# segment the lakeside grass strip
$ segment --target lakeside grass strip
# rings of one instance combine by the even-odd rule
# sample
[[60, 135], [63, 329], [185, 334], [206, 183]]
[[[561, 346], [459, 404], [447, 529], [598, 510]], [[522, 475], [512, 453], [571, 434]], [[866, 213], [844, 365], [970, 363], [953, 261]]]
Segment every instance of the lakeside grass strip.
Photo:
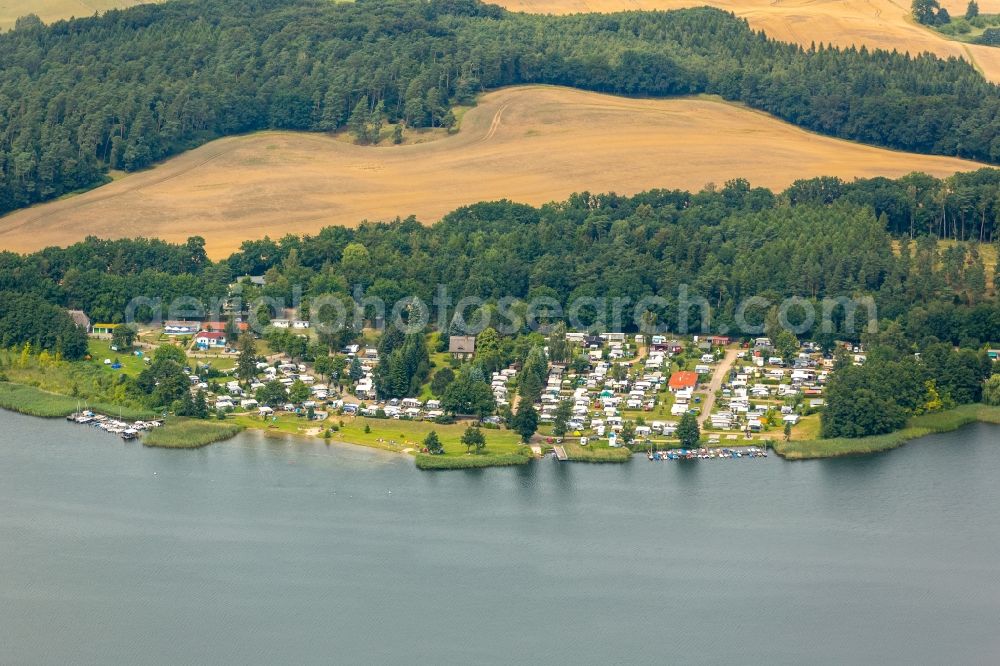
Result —
[[141, 440], [144, 446], [162, 448], [189, 449], [200, 448], [211, 444], [229, 439], [243, 431], [244, 427], [236, 423], [213, 421], [183, 420], [168, 422], [165, 426], [153, 430], [144, 435]]
[[31, 386], [9, 382], [0, 382], [0, 407], [9, 410], [32, 416], [47, 418], [65, 417], [75, 412], [83, 406], [96, 413], [131, 421], [152, 419], [156, 415], [149, 409], [140, 409], [101, 402], [94, 402], [47, 391]]
[[911, 418], [904, 429], [891, 433], [863, 438], [836, 438], [786, 442], [780, 441], [774, 442], [773, 449], [784, 458], [792, 460], [824, 458], [851, 455], [870, 454], [897, 448], [912, 440], [929, 435], [954, 431], [964, 426], [977, 422], [1000, 424], [1000, 407], [996, 407], [979, 404], [969, 404], [939, 413], [927, 414]]
[[564, 448], [566, 452], [568, 461], [578, 462], [599, 463], [624, 463], [630, 461], [632, 453], [628, 448], [620, 448], [584, 447], [578, 444], [565, 444]]
[[454, 470], [523, 465], [529, 462], [532, 458], [528, 455], [516, 454], [484, 454], [450, 455], [434, 455], [419, 453], [415, 456], [416, 468], [423, 470]]

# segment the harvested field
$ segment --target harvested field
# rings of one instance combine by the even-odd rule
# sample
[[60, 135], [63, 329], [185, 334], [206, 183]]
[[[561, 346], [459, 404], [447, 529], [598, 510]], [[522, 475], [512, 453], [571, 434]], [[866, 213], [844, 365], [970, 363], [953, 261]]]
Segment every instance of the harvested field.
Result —
[[[991, 80], [1000, 82], [1000, 48], [958, 43], [915, 23], [910, 16], [910, 1], [903, 0], [499, 0], [497, 4], [512, 10], [536, 13], [565, 14], [585, 12], [608, 12], [628, 10], [664, 10], [707, 5], [719, 8], [747, 19], [752, 28], [762, 30], [773, 39], [806, 45], [823, 43], [844, 47], [855, 45], [914, 53], [930, 52], [942, 57], [962, 57], [971, 61]], [[954, 16], [963, 16], [967, 4], [966, 0], [944, 0], [940, 3]], [[982, 0], [979, 4], [982, 13], [1000, 13], [1000, 0]]]
[[32, 13], [38, 15], [46, 24], [62, 19], [88, 17], [110, 9], [125, 8], [148, 2], [150, 0], [0, 0], [0, 32], [12, 28], [17, 18]]
[[490, 92], [465, 115], [460, 133], [434, 141], [402, 146], [358, 146], [320, 134], [270, 132], [220, 139], [140, 173], [132, 174], [90, 192], [18, 211], [0, 219], [0, 248], [22, 252], [71, 243], [88, 235], [104, 237], [155, 236], [179, 242], [194, 234], [204, 236], [211, 256], [225, 256], [246, 239], [316, 231], [327, 225], [355, 225], [365, 219], [382, 220], [413, 214], [429, 224], [460, 205], [503, 197], [536, 205], [580, 191], [633, 193], [657, 187], [694, 189], [742, 176], [754, 184], [781, 189], [796, 179], [822, 175], [850, 178], [880, 175], [895, 177], [917, 170], [940, 176], [983, 166], [967, 160], [895, 152], [812, 134], [762, 113], [707, 98], [659, 100], [629, 99], [557, 87], [525, 86]]

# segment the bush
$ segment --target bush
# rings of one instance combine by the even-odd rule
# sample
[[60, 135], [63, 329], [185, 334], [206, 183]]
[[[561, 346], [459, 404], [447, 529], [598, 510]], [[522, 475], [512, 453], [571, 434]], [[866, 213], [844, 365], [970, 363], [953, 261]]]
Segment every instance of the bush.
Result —
[[976, 41], [979, 44], [991, 46], [1000, 46], [1000, 28], [987, 28]]

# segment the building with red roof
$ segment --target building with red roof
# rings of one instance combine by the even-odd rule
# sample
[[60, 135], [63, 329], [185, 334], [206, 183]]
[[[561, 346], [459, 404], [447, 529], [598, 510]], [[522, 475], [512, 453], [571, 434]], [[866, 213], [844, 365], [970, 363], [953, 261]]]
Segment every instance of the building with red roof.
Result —
[[669, 380], [668, 386], [671, 392], [687, 389], [691, 389], [696, 386], [698, 379], [698, 373], [691, 371], [680, 371], [672, 374]]
[[224, 333], [212, 331], [201, 331], [196, 335], [195, 340], [196, 345], [203, 348], [216, 347], [226, 347], [226, 338]]

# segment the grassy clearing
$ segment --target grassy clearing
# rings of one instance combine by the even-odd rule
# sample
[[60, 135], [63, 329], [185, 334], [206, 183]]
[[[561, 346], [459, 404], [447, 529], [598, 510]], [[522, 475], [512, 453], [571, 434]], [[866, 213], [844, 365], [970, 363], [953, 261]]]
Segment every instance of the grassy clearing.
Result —
[[95, 412], [128, 420], [152, 419], [155, 415], [150, 410], [125, 407], [103, 402], [87, 402], [77, 398], [47, 391], [31, 386], [7, 382], [0, 382], [0, 408], [6, 409], [33, 416], [48, 418], [64, 417], [76, 412], [82, 405]]
[[193, 420], [178, 420], [169, 421], [165, 426], [146, 433], [141, 440], [144, 446], [151, 447], [189, 449], [202, 447], [232, 438], [244, 429], [240, 424], [229, 422]]
[[819, 439], [821, 426], [819, 413], [815, 413], [801, 418], [799, 422], [792, 430], [792, 436], [793, 440], [809, 441]]
[[575, 443], [570, 443], [564, 445], [568, 460], [578, 462], [601, 463], [621, 463], [628, 462], [631, 458], [631, 451], [626, 448], [616, 448], [593, 446], [585, 447]]
[[[323, 437], [327, 429], [332, 430], [328, 441], [369, 447], [400, 453], [413, 453], [419, 469], [466, 469], [524, 464], [532, 458], [531, 450], [522, 444], [518, 435], [510, 430], [482, 429], [488, 445], [482, 453], [471, 455], [460, 441], [469, 423], [439, 424], [429, 422], [342, 416], [333, 416], [325, 421], [310, 421], [291, 415], [281, 414], [273, 418], [262, 418], [248, 413], [230, 417], [229, 421], [244, 427], [309, 437]], [[431, 431], [435, 431], [444, 447], [445, 453], [441, 455], [421, 454], [424, 439]]]
[[[92, 360], [89, 362], [101, 372], [116, 376], [123, 374], [138, 376], [146, 366], [144, 361], [131, 352], [111, 351], [111, 341], [91, 339], [88, 344], [88, 351]], [[106, 359], [119, 362], [122, 367], [117, 370], [112, 369], [110, 365], [103, 364]]]
[[194, 354], [188, 353], [189, 364], [192, 369], [196, 369], [200, 365], [208, 365], [221, 372], [232, 370], [235, 366], [237, 357], [233, 355], [216, 355], [203, 353], [199, 352]]
[[[424, 439], [432, 431], [436, 432], [445, 449], [445, 456], [465, 456], [468, 449], [459, 441], [469, 424], [465, 423], [443, 425], [430, 422], [386, 419], [352, 418], [344, 417], [344, 425], [337, 434], [339, 438], [346, 442], [400, 451], [410, 448], [418, 450], [422, 448]], [[520, 438], [516, 433], [506, 430], [483, 429], [487, 444], [486, 450], [488, 454], [515, 454], [521, 446]], [[370, 431], [365, 433], [366, 424]]]
[[787, 459], [810, 459], [875, 453], [899, 447], [909, 441], [931, 434], [949, 432], [975, 422], [982, 422], [1000, 424], [1000, 407], [992, 407], [979, 404], [961, 406], [953, 410], [932, 414], [927, 414], [912, 418], [904, 429], [889, 434], [860, 438], [839, 438], [784, 442], [775, 440], [773, 447], [778, 454]]
[[[440, 396], [435, 396], [430, 387], [434, 374], [443, 368], [452, 367], [457, 375], [458, 371], [457, 363], [454, 368], [450, 354], [446, 351], [440, 352], [432, 351], [430, 355], [431, 369], [426, 382], [422, 385], [418, 398], [424, 401], [435, 398], [440, 398]], [[428, 349], [433, 350], [437, 349], [440, 342], [441, 333], [435, 332], [427, 335], [427, 341]]]
[[530, 452], [524, 453], [492, 454], [441, 455], [417, 454], [415, 458], [416, 466], [422, 470], [450, 470], [522, 465], [528, 463], [532, 458]]

